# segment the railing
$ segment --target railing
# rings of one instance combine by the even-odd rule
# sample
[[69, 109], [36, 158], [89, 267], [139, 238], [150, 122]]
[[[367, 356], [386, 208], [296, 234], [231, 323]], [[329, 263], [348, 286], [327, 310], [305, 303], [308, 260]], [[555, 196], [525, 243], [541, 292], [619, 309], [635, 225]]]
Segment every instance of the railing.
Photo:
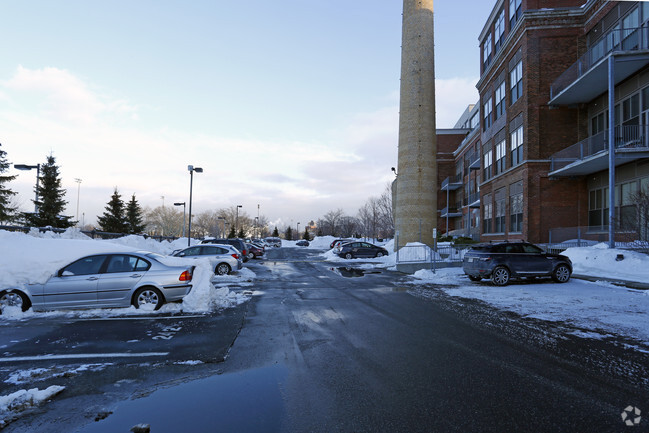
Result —
[[606, 56], [615, 51], [633, 51], [649, 49], [649, 28], [643, 27], [642, 28], [620, 29], [614, 29], [602, 36], [582, 57], [559, 76], [552, 85], [550, 91], [551, 99], [558, 95], [564, 90], [586, 73]]
[[401, 247], [397, 252], [397, 263], [422, 263], [445, 262], [461, 262], [468, 246], [456, 246], [450, 245], [438, 246], [436, 250], [434, 250], [428, 246], [423, 244], [421, 245], [409, 245]]
[[[608, 226], [576, 226], [574, 227], [558, 227], [549, 230], [549, 240], [548, 244], [544, 244], [546, 251], [559, 252], [571, 247], [583, 247], [590, 246], [600, 243], [609, 243]], [[616, 248], [629, 249], [635, 250], [640, 252], [649, 253], [649, 241], [646, 236], [642, 236], [638, 231], [630, 230], [624, 230], [616, 228], [614, 233]]]
[[[608, 150], [608, 130], [605, 130], [568, 147], [550, 156], [551, 164], [550, 172], [558, 170], [576, 161], [582, 160], [598, 153]], [[616, 149], [632, 149], [649, 148], [649, 125], [641, 125], [639, 126], [616, 126], [614, 132]]]
[[445, 189], [446, 188], [451, 184], [457, 184], [462, 183], [463, 178], [462, 174], [455, 174], [457, 175], [450, 176], [443, 180], [441, 187], [441, 189]]

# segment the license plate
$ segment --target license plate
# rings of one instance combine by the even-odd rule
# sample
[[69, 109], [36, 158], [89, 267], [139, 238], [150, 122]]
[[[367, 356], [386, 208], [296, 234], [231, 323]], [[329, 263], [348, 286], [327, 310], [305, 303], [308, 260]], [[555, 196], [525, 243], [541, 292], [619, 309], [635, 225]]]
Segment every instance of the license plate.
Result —
[[469, 257], [468, 260], [468, 262], [473, 262], [473, 258], [471, 257]]

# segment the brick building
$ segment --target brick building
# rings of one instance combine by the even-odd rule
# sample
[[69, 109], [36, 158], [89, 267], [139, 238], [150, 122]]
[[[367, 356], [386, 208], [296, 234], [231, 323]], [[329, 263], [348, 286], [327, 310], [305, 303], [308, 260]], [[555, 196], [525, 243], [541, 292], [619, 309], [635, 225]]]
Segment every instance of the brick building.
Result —
[[[612, 229], [617, 240], [647, 238], [646, 225], [638, 211], [636, 192], [649, 189], [649, 3], [593, 0], [498, 0], [479, 37], [481, 52], [478, 104], [469, 107], [453, 130], [438, 130], [438, 140], [453, 136], [454, 149], [438, 147], [439, 207], [442, 211], [438, 226], [442, 232], [473, 237], [481, 240], [524, 239], [534, 242], [557, 242], [578, 237], [606, 242]], [[614, 129], [608, 130], [608, 86], [614, 89]], [[614, 143], [614, 179], [609, 179], [608, 143]], [[613, 222], [609, 228], [609, 200], [614, 203]], [[608, 192], [611, 181], [615, 183], [613, 198]], [[609, 63], [614, 69], [609, 81]]]

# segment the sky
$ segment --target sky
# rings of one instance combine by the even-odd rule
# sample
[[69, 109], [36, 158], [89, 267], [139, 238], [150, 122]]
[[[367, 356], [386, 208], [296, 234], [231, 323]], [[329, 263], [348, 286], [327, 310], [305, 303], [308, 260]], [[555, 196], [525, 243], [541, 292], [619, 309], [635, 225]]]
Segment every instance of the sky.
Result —
[[[273, 225], [304, 224], [338, 208], [353, 216], [369, 197], [380, 195], [394, 176], [390, 169], [397, 164], [398, 120], [402, 0], [329, 0], [325, 2], [302, 0], [199, 1], [161, 0], [122, 1], [66, 0], [59, 2], [32, 0], [24, 2], [2, 2], [4, 51], [0, 59], [0, 142], [10, 164], [43, 164], [50, 153], [57, 159], [68, 206], [65, 213], [87, 224], [95, 224], [116, 187], [126, 202], [133, 194], [145, 209], [189, 200], [189, 164], [204, 169], [193, 178], [193, 213], [242, 205], [241, 212], [256, 217], [258, 209]], [[457, 9], [451, 1], [435, 2], [435, 24], [437, 128], [451, 128], [467, 106], [479, 99], [475, 87], [479, 74], [478, 36], [496, 1], [470, 0]], [[8, 173], [20, 175], [9, 186], [18, 193], [17, 202], [23, 211], [31, 211], [36, 172], [10, 169]]]

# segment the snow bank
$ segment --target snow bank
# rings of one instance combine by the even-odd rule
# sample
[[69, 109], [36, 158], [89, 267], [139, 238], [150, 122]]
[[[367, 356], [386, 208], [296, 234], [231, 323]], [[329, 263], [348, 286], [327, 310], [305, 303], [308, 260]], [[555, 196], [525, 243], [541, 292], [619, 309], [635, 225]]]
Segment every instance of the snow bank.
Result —
[[0, 396], [0, 428], [2, 428], [15, 418], [22, 412], [47, 400], [65, 389], [63, 386], [53, 385], [43, 390], [36, 388], [25, 390], [20, 390], [5, 396]]
[[607, 243], [602, 243], [589, 247], [580, 247], [568, 248], [563, 254], [569, 257], [573, 263], [574, 273], [611, 278], [643, 282], [649, 282], [649, 256], [645, 254], [632, 251], [616, 249], [610, 249]]

